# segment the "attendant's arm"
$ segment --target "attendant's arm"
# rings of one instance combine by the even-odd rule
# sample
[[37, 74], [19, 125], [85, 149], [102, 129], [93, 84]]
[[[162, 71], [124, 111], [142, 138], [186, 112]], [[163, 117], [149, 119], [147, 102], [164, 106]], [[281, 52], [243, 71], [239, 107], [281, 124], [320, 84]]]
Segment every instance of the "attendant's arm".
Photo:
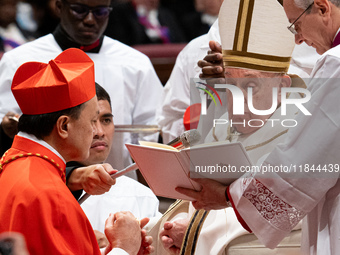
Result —
[[167, 143], [171, 141], [183, 133], [185, 129], [183, 122], [183, 116], [187, 108], [190, 104], [190, 78], [188, 74], [187, 68], [195, 68], [188, 65], [189, 61], [187, 59], [188, 55], [187, 48], [184, 48], [177, 57], [176, 62], [174, 66], [170, 76], [164, 88], [162, 95], [162, 101], [161, 105], [157, 110], [156, 114], [156, 118], [158, 125], [162, 128], [162, 132], [163, 142]]
[[[17, 63], [18, 59], [14, 56], [12, 50], [3, 55], [3, 57], [0, 62], [0, 122], [4, 121], [5, 116], [11, 116], [15, 115], [17, 118], [22, 113], [15, 99], [11, 90], [12, 80], [17, 69], [23, 63]], [[7, 127], [3, 127], [6, 131], [7, 135], [13, 138], [14, 136], [13, 132], [8, 132]], [[16, 131], [15, 127], [13, 130]]]
[[20, 109], [13, 95], [11, 90], [12, 80], [15, 73], [19, 65], [13, 62], [13, 58], [11, 55], [11, 51], [4, 54], [0, 62], [0, 119], [1, 123], [0, 132], [0, 146], [1, 154], [11, 147], [13, 137], [17, 132], [17, 123], [15, 120], [11, 120], [7, 117], [12, 116], [19, 117]]
[[[133, 101], [135, 105], [134, 104], [132, 115], [132, 125], [157, 125], [155, 116], [157, 107], [160, 105], [161, 101], [160, 97], [163, 91], [163, 87], [158, 77], [150, 60], [148, 60], [143, 62], [143, 67], [136, 66], [136, 70], [131, 70], [130, 74], [131, 84], [137, 84], [137, 86], [133, 86], [132, 90], [134, 91], [130, 94], [134, 95]], [[145, 134], [139, 133], [139, 139], [150, 141], [158, 141], [158, 134]], [[137, 76], [135, 72], [139, 73]]]

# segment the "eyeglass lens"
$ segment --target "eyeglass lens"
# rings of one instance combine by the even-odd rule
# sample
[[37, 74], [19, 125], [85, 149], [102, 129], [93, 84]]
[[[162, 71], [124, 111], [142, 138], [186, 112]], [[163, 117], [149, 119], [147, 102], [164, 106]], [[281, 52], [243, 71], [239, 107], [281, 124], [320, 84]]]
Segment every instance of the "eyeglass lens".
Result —
[[73, 12], [77, 18], [82, 19], [86, 17], [89, 13], [91, 11], [94, 16], [99, 19], [104, 18], [108, 16], [112, 8], [110, 7], [105, 6], [92, 8], [89, 7], [84, 5], [74, 4], [70, 4], [70, 7]]

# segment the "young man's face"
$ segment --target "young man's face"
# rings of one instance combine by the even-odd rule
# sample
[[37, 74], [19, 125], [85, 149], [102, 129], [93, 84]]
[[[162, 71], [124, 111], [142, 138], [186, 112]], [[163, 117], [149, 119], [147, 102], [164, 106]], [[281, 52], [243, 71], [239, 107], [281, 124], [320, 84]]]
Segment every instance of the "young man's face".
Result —
[[[112, 0], [57, 0], [57, 9], [60, 14], [60, 20], [61, 25], [73, 41], [82, 45], [89, 45], [97, 41], [104, 32], [107, 26], [108, 22], [108, 16], [97, 17], [90, 11], [87, 15], [82, 18], [82, 15], [78, 12], [84, 12], [88, 7], [91, 8], [109, 7]], [[103, 12], [97, 12], [99, 13], [104, 14], [104, 10]]]
[[99, 116], [98, 120], [96, 124], [96, 134], [94, 134], [90, 150], [90, 155], [88, 159], [81, 162], [85, 165], [90, 165], [94, 164], [103, 163], [106, 159], [111, 149], [112, 142], [114, 133], [114, 127], [112, 111], [109, 102], [106, 100], [98, 100], [99, 112]]

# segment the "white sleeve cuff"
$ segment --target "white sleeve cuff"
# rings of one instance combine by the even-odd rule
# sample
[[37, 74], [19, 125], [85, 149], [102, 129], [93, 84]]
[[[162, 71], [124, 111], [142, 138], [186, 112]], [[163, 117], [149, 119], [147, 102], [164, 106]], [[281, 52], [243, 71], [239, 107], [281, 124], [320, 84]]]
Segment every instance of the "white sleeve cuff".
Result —
[[[129, 255], [127, 252], [120, 248], [115, 248], [111, 250], [107, 255]], [[102, 251], [102, 255], [105, 255], [104, 251], [103, 253]]]

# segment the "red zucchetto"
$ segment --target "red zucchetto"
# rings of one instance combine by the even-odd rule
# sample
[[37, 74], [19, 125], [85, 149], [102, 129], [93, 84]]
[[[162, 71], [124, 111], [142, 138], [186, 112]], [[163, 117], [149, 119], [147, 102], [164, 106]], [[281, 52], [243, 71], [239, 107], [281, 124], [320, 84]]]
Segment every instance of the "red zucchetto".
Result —
[[54, 112], [70, 108], [88, 101], [95, 96], [96, 92], [95, 90], [94, 63], [82, 50], [71, 48], [61, 53], [56, 59], [52, 60], [47, 64], [38, 62], [29, 62], [25, 63], [19, 67], [14, 76], [11, 89], [14, 96], [23, 114], [36, 115]]

